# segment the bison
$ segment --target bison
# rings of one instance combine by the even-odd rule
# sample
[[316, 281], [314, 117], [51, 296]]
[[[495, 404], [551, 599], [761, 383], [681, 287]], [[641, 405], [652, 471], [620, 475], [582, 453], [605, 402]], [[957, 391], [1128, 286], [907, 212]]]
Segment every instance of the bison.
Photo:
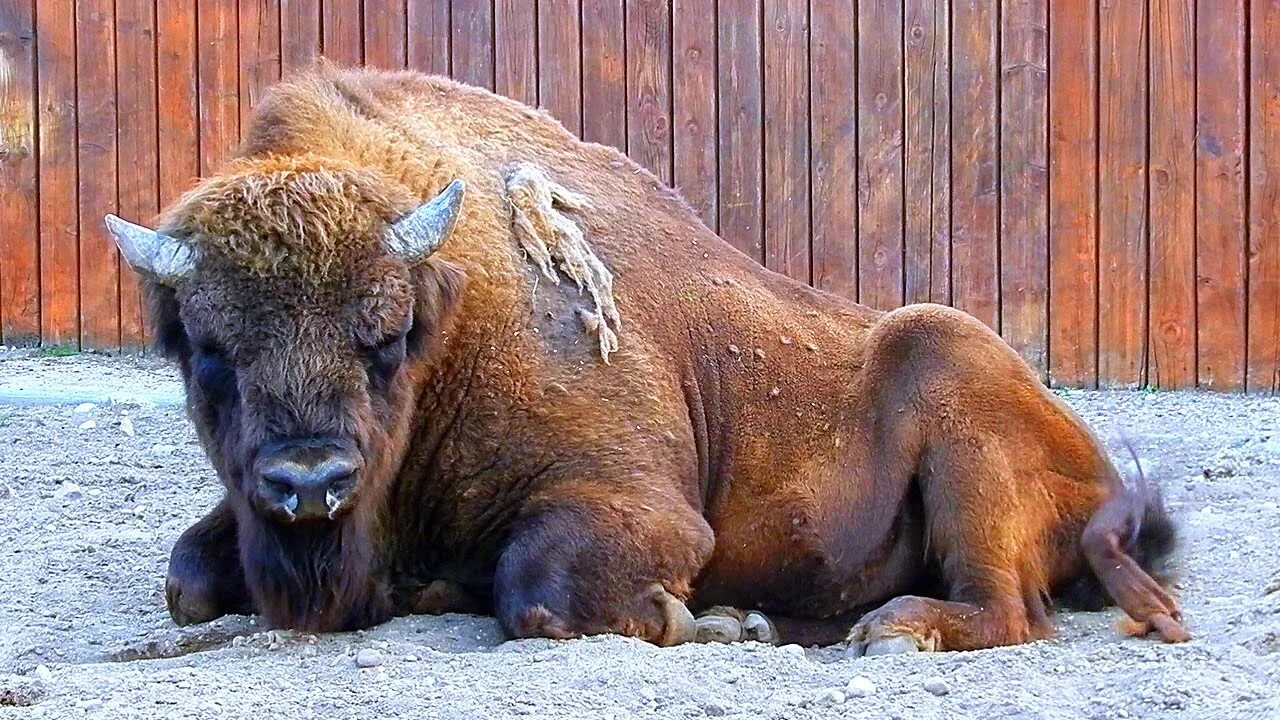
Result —
[[1160, 579], [1175, 538], [1157, 492], [1124, 481], [1094, 436], [995, 333], [963, 312], [927, 303], [881, 312], [805, 286], [761, 267], [707, 229], [677, 194], [614, 149], [580, 141], [546, 114], [481, 89], [416, 73], [345, 69], [323, 64], [276, 87], [255, 111], [236, 159], [165, 210], [154, 230], [110, 216], [107, 221], [125, 260], [143, 276], [157, 346], [181, 366], [190, 418], [226, 492], [222, 500], [175, 543], [166, 584], [169, 611], [179, 625], [253, 611], [269, 626], [321, 631], [361, 628], [409, 612], [490, 611], [512, 637], [622, 633], [666, 645], [704, 637], [944, 650], [1010, 645], [1050, 635], [1052, 601], [1123, 608], [1138, 633], [1185, 639], [1178, 606]]

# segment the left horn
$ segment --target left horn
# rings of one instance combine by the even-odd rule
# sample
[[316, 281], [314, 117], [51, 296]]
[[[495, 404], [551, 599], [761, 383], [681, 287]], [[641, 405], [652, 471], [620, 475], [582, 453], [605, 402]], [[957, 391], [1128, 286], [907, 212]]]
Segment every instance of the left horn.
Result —
[[105, 223], [127, 263], [136, 270], [162, 284], [174, 286], [190, 275], [195, 269], [196, 253], [189, 245], [170, 236], [124, 220], [112, 214], [105, 216]]
[[389, 250], [407, 263], [412, 264], [424, 260], [437, 250], [449, 237], [457, 221], [465, 189], [465, 182], [455, 179], [435, 198], [414, 210], [391, 226], [386, 239]]

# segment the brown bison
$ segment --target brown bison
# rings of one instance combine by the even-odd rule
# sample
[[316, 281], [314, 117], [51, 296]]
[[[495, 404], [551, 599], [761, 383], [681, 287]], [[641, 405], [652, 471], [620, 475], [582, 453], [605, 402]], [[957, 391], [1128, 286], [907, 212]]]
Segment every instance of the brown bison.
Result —
[[1185, 638], [1174, 599], [1150, 576], [1172, 548], [1172, 531], [1156, 493], [1126, 487], [1096, 439], [995, 333], [962, 312], [928, 304], [881, 312], [809, 288], [760, 267], [705, 228], [677, 194], [613, 149], [578, 141], [547, 115], [482, 90], [432, 76], [319, 67], [276, 88], [254, 114], [238, 159], [167, 209], [155, 231], [108, 217], [123, 255], [145, 278], [159, 347], [181, 365], [190, 416], [226, 491], [224, 499], [177, 541], [166, 582], [170, 613], [182, 625], [233, 612], [260, 612], [266, 624], [319, 631], [365, 627], [407, 612], [490, 611], [511, 636], [567, 637], [613, 631], [667, 644], [705, 637], [901, 645], [930, 650], [983, 648], [1047, 636], [1051, 598], [1124, 608], [1138, 631]]

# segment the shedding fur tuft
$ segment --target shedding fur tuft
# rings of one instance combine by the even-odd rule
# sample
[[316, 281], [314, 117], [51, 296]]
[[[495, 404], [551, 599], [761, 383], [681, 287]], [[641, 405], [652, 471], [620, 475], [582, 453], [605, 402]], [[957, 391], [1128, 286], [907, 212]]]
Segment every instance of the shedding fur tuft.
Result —
[[619, 343], [617, 334], [620, 318], [612, 292], [612, 274], [587, 243], [581, 228], [565, 212], [580, 212], [588, 208], [587, 199], [551, 180], [541, 168], [525, 162], [513, 167], [507, 174], [505, 185], [507, 199], [513, 211], [513, 224], [517, 241], [530, 260], [549, 281], [559, 284], [561, 271], [574, 281], [579, 291], [588, 293], [594, 302], [594, 311], [579, 309], [579, 316], [586, 331], [597, 336], [602, 359], [608, 365], [611, 353], [618, 351]]

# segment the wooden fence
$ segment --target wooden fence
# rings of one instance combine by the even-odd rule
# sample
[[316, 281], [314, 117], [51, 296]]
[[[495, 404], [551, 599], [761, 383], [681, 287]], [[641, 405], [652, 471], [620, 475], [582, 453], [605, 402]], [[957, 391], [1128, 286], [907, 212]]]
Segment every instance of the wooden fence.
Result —
[[0, 0], [0, 330], [8, 344], [69, 344], [97, 350], [137, 346], [144, 335], [135, 279], [120, 263], [101, 225], [106, 211], [144, 222], [227, 156], [263, 90], [319, 53], [340, 61], [444, 73], [547, 108], [576, 134], [618, 147], [680, 189], [714, 230], [776, 271], [883, 308], [923, 299], [951, 303], [990, 323], [1054, 384], [1276, 390], [1280, 379], [1280, 0], [329, 0]]

